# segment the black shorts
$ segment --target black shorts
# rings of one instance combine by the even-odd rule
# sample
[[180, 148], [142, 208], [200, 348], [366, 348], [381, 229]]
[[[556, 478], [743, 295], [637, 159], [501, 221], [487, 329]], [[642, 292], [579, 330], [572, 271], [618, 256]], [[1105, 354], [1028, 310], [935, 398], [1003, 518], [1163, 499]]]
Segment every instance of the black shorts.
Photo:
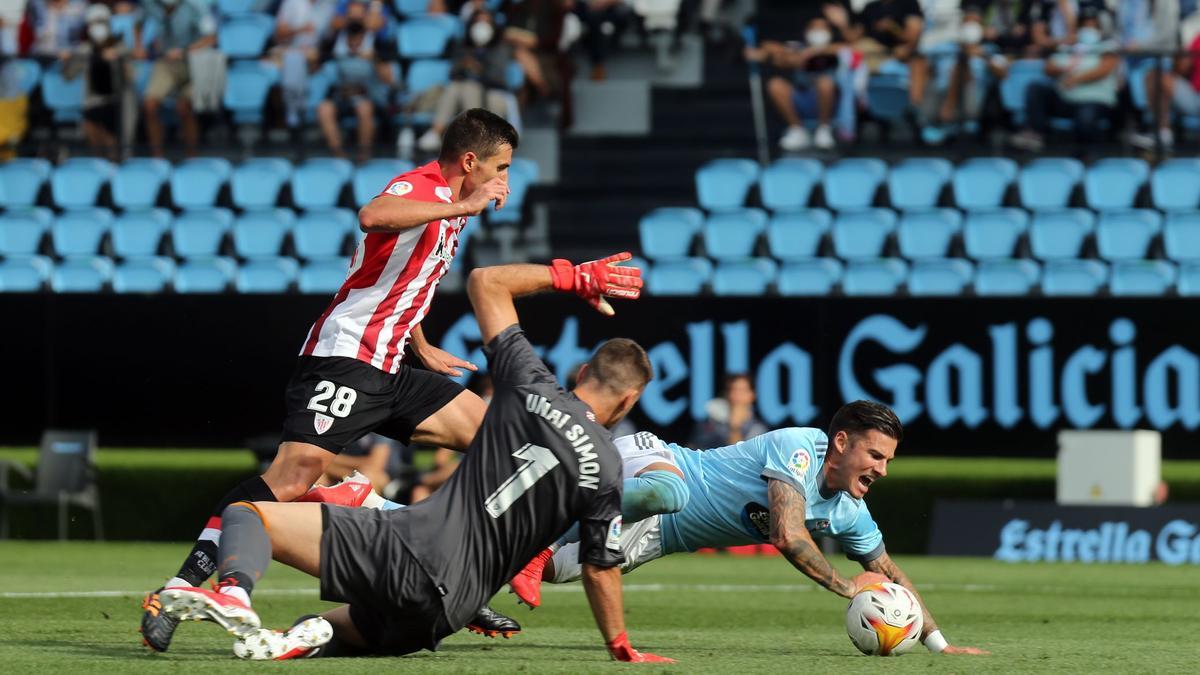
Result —
[[345, 357], [300, 356], [285, 393], [287, 415], [284, 422], [282, 440], [309, 443], [337, 453], [369, 432], [375, 432], [408, 444], [417, 426], [464, 391], [462, 386], [443, 376], [402, 364], [396, 374], [387, 373], [359, 360]]
[[110, 103], [83, 109], [82, 114], [84, 119], [105, 129], [111, 134], [116, 135], [118, 132], [118, 111], [116, 103]]
[[368, 644], [371, 652], [383, 655], [401, 655], [425, 649], [434, 650], [442, 638], [452, 633], [445, 615], [441, 592], [389, 525], [387, 512], [371, 509], [351, 508], [322, 504], [322, 533], [320, 553], [320, 582], [322, 600], [349, 603], [351, 619]]

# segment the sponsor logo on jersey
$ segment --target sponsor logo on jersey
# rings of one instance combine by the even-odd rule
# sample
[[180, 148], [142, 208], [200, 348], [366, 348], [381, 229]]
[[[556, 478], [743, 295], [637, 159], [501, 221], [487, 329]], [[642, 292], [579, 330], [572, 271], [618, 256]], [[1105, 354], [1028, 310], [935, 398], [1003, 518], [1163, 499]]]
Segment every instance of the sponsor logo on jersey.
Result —
[[452, 263], [453, 257], [452, 248], [448, 240], [447, 233], [445, 230], [441, 230], [432, 255], [448, 264]]
[[314, 418], [314, 427], [318, 435], [322, 435], [330, 429], [334, 421], [332, 417], [319, 413], [315, 413]]
[[808, 451], [804, 447], [794, 451], [789, 460], [787, 465], [792, 474], [799, 478], [803, 478], [808, 470], [811, 463], [811, 457]]
[[769, 538], [770, 530], [769, 508], [755, 502], [749, 502], [744, 508], [742, 516], [743, 524], [754, 535], [765, 541]]
[[386, 192], [389, 194], [396, 196], [403, 196], [413, 191], [413, 186], [410, 182], [404, 181], [397, 181], [389, 186]]
[[605, 545], [609, 550], [620, 551], [620, 539], [622, 531], [622, 517], [618, 515], [610, 521], [608, 532]]
[[434, 189], [435, 195], [444, 201], [449, 203], [453, 201], [453, 197], [451, 188], [447, 186], [439, 186]]

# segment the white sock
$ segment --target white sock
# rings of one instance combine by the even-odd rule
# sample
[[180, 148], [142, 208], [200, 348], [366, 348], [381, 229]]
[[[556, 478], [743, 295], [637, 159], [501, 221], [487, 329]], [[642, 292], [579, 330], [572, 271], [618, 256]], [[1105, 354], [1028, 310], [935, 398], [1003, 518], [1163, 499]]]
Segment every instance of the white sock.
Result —
[[219, 593], [231, 596], [239, 600], [247, 606], [251, 606], [250, 596], [243, 588], [235, 586], [228, 586], [220, 588]]
[[192, 587], [192, 584], [177, 576], [170, 579], [164, 584], [164, 588], [169, 588]]

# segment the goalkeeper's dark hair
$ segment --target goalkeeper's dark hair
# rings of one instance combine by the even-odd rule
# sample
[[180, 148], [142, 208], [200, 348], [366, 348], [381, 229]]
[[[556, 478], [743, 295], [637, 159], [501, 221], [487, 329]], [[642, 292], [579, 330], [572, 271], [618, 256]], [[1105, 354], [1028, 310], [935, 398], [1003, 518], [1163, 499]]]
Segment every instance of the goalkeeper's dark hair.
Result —
[[519, 143], [518, 133], [512, 125], [500, 116], [481, 108], [474, 108], [461, 113], [448, 126], [443, 137], [442, 147], [439, 160], [445, 162], [453, 162], [467, 152], [472, 152], [481, 159], [489, 158], [499, 152], [505, 144], [516, 150]]
[[851, 437], [874, 429], [900, 443], [903, 439], [903, 427], [897, 416], [889, 407], [873, 401], [857, 400], [844, 405], [835, 413], [830, 424], [828, 435], [831, 440], [840, 431], [845, 431]]
[[640, 390], [654, 378], [653, 368], [645, 351], [637, 342], [626, 338], [613, 338], [603, 343], [592, 356], [588, 363], [588, 367], [578, 382], [581, 386], [594, 383], [604, 386], [612, 392], [618, 394], [631, 390]]

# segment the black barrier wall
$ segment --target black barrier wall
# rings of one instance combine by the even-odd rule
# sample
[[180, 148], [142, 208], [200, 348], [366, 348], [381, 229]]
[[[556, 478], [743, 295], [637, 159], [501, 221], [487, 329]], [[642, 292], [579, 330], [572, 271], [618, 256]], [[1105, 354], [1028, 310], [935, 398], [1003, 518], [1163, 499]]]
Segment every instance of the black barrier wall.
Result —
[[[1193, 302], [1181, 299], [790, 299], [652, 298], [617, 305], [618, 317], [606, 320], [572, 297], [542, 296], [521, 301], [524, 327], [553, 370], [564, 378], [604, 338], [619, 335], [635, 338], [649, 350], [657, 375], [634, 415], [639, 426], [683, 442], [726, 372], [749, 372], [757, 385], [759, 414], [770, 426], [823, 425], [843, 401], [868, 396], [892, 405], [908, 427], [905, 453], [1053, 456], [1058, 428], [1150, 428], [1162, 430], [1168, 456], [1196, 457], [1200, 452], [1200, 320]], [[282, 415], [282, 391], [309, 326], [329, 300], [318, 296], [158, 296], [39, 295], [0, 297], [4, 320], [0, 343], [5, 355], [0, 444], [31, 444], [45, 427], [98, 428], [103, 445], [170, 446], [238, 446], [249, 436], [276, 431]], [[463, 296], [440, 295], [424, 325], [429, 337], [448, 351], [484, 364], [476, 326]]]

